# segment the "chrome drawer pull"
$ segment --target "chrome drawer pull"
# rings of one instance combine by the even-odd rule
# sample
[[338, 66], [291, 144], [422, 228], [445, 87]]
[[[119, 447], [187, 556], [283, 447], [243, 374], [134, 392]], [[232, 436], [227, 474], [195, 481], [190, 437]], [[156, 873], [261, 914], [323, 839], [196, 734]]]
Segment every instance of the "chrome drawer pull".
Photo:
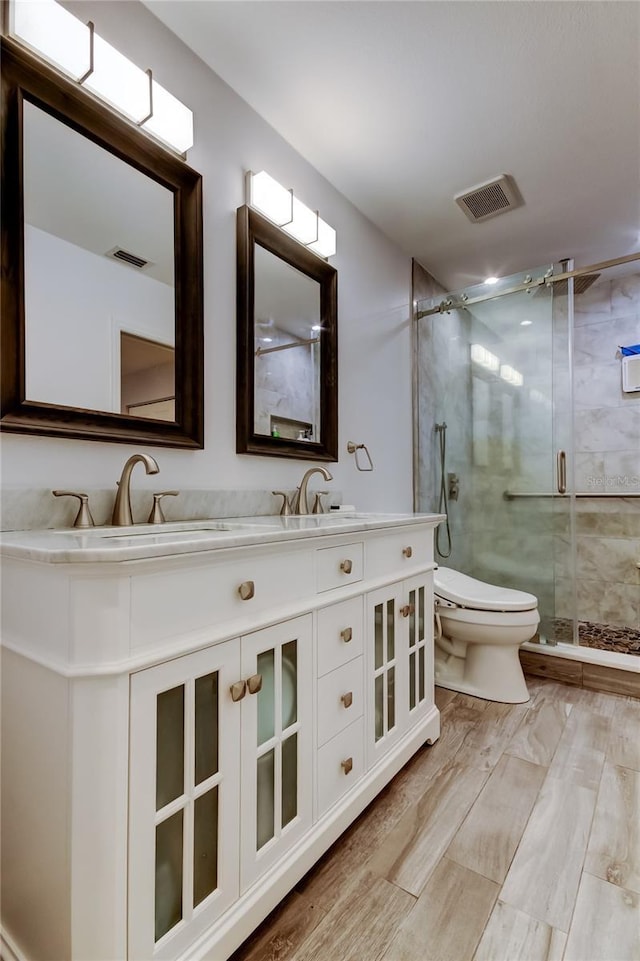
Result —
[[232, 699], [235, 703], [243, 699], [246, 693], [246, 682], [243, 680], [236, 682], [230, 686], [230, 691]]
[[411, 546], [406, 546], [402, 551], [403, 556], [406, 558], [411, 558], [413, 553], [412, 548]]
[[340, 699], [345, 709], [349, 708], [353, 702], [353, 695], [352, 691], [342, 695]]
[[344, 629], [340, 632], [340, 636], [342, 640], [346, 643], [350, 642], [353, 636], [353, 632], [351, 627], [349, 627]]
[[404, 607], [400, 608], [400, 612], [403, 617], [406, 617], [415, 612], [415, 606], [412, 604], [402, 606]]
[[352, 561], [349, 559], [345, 559], [340, 564], [340, 570], [346, 574], [352, 573], [353, 565]]
[[261, 690], [262, 686], [263, 679], [261, 674], [255, 674], [247, 679], [247, 683], [248, 693], [252, 695], [256, 694]]
[[348, 775], [351, 771], [353, 767], [353, 759], [350, 757], [340, 763], [345, 775]]
[[255, 594], [255, 585], [252, 580], [241, 583], [238, 588], [238, 592], [242, 600], [245, 601], [253, 598]]

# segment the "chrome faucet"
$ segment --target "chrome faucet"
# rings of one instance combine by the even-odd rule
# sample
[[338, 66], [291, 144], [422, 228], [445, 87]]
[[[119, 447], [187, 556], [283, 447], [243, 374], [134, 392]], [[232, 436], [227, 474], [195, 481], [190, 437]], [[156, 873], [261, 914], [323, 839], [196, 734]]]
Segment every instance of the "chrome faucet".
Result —
[[144, 464], [147, 474], [159, 474], [159, 468], [155, 459], [149, 455], [137, 453], [133, 455], [126, 461], [118, 484], [118, 488], [114, 505], [111, 523], [116, 526], [132, 525], [134, 521], [132, 515], [130, 485], [133, 467], [139, 462]]
[[292, 509], [292, 513], [302, 515], [310, 514], [308, 503], [308, 496], [307, 492], [309, 480], [314, 473], [321, 473], [325, 481], [329, 481], [333, 480], [333, 476], [326, 468], [318, 466], [310, 468], [304, 475], [294, 498]]

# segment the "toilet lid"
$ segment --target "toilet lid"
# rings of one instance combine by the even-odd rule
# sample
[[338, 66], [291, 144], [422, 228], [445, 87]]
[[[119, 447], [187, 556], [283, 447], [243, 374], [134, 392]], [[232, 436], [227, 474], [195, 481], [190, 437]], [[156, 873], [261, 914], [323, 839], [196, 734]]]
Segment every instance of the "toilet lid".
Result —
[[537, 597], [526, 592], [491, 585], [451, 569], [440, 567], [434, 571], [434, 589], [437, 596], [456, 604], [467, 608], [490, 611], [522, 611], [531, 610], [537, 607]]

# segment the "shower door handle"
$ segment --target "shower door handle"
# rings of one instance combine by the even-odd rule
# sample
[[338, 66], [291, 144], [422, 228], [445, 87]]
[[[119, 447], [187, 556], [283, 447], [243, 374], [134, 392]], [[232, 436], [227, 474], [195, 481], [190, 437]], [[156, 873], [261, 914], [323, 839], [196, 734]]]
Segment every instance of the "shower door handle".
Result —
[[566, 455], [565, 450], [558, 450], [557, 455], [557, 490], [559, 494], [565, 494], [567, 489]]

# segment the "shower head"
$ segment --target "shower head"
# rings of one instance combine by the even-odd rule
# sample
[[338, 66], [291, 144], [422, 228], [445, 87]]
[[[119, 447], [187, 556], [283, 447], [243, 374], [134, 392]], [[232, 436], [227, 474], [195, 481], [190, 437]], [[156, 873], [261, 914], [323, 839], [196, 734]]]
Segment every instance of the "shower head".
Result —
[[[573, 291], [576, 296], [581, 294], [588, 290], [595, 281], [601, 276], [598, 272], [594, 274], [584, 274], [573, 278]], [[564, 295], [567, 293], [568, 285], [568, 280], [560, 280], [552, 286], [555, 292]]]
[[[579, 296], [588, 290], [598, 279], [602, 275], [599, 273], [583, 274], [573, 278], [573, 292], [575, 296]], [[561, 296], [566, 296], [568, 289], [568, 279], [563, 279], [550, 284], [551, 289], [557, 294]], [[536, 289], [536, 293], [543, 292], [547, 292], [549, 288], [543, 285]]]

